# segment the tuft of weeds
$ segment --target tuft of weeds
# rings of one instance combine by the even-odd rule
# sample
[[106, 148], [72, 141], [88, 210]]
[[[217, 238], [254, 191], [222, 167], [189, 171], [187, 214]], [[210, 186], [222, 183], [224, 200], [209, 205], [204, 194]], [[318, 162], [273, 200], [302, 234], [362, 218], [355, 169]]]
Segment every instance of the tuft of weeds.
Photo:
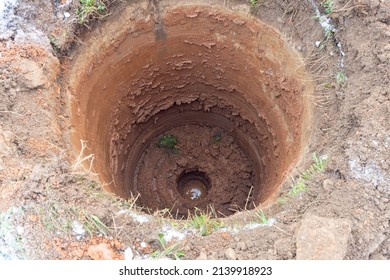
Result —
[[331, 0], [324, 0], [321, 4], [321, 5], [324, 9], [325, 14], [331, 14], [333, 11], [334, 6], [334, 2]]
[[255, 7], [259, 4], [259, 0], [249, 0], [250, 6], [254, 8]]
[[335, 40], [335, 34], [334, 30], [330, 29], [326, 29], [324, 32], [325, 40], [327, 41], [331, 41]]
[[91, 20], [96, 18], [100, 18], [107, 12], [107, 8], [103, 0], [80, 0], [80, 5], [78, 9], [76, 10], [76, 14], [78, 18], [78, 23], [83, 24], [87, 23]]
[[73, 221], [78, 221], [82, 224], [84, 229], [89, 233], [91, 237], [95, 234], [102, 234], [106, 236], [110, 231], [106, 225], [96, 215], [88, 214], [85, 210], [74, 207], [62, 207], [54, 203], [50, 203], [45, 207], [38, 210], [37, 214], [42, 217], [42, 222], [45, 228], [51, 231], [56, 232], [68, 233], [72, 231], [72, 227]]
[[61, 50], [61, 47], [59, 46], [58, 39], [53, 35], [49, 35], [49, 38], [48, 36], [51, 46], [52, 44], [53, 49], [57, 52]]
[[312, 158], [314, 162], [312, 164], [301, 176], [304, 180], [308, 180], [312, 178], [317, 172], [323, 172], [326, 167], [328, 161], [327, 157], [320, 158], [314, 153]]
[[164, 237], [164, 233], [159, 233], [158, 237], [159, 245], [161, 246], [161, 250], [158, 249], [151, 254], [151, 257], [155, 258], [159, 258], [164, 256], [178, 260], [179, 259], [185, 257], [185, 256], [184, 252], [179, 250], [179, 244], [177, 243], [171, 244], [173, 245], [168, 245]]
[[187, 220], [188, 226], [192, 227], [198, 230], [201, 236], [207, 236], [209, 235], [216, 230], [224, 226], [223, 222], [220, 221], [216, 219], [213, 219], [212, 215], [209, 213], [205, 213], [197, 209], [194, 214], [190, 214]]
[[61, 208], [60, 206], [54, 203], [49, 203], [46, 207], [38, 210], [38, 215], [42, 218], [42, 222], [46, 229], [50, 231], [67, 233], [71, 230], [72, 226], [72, 220], [70, 217], [71, 213], [65, 209]]
[[[294, 197], [298, 194], [302, 192], [304, 192], [308, 190], [307, 181], [308, 180], [312, 179], [314, 175], [325, 170], [326, 167], [328, 162], [328, 158], [326, 156], [320, 157], [319, 158], [315, 152], [312, 157], [313, 161], [313, 162], [308, 169], [301, 173], [297, 180], [296, 180], [287, 194], [288, 197]], [[283, 196], [278, 199], [279, 203], [283, 205], [287, 202], [287, 197]]]
[[79, 218], [79, 219], [82, 223], [85, 229], [90, 235], [91, 237], [95, 234], [99, 233], [105, 235], [105, 236], [109, 233], [109, 229], [108, 228], [100, 219], [100, 218], [95, 215], [91, 214], [92, 215], [88, 214], [85, 210], [80, 210], [79, 212], [78, 210]]
[[211, 138], [210, 140], [210, 144], [217, 144], [221, 142], [223, 137], [223, 136], [222, 132], [215, 132]]
[[261, 224], [264, 224], [265, 225], [269, 223], [269, 221], [266, 216], [264, 212], [263, 213], [262, 209], [259, 209], [259, 210], [255, 212], [256, 223], [257, 221]]
[[164, 135], [159, 138], [158, 140], [157, 147], [162, 148], [169, 152], [174, 152], [172, 153], [176, 154], [178, 153], [178, 149], [176, 147], [178, 141], [176, 136], [168, 134], [169, 135]]
[[301, 192], [305, 192], [308, 188], [305, 182], [305, 179], [301, 177], [299, 177], [299, 179], [294, 183], [292, 187], [288, 193], [289, 196], [295, 196]]
[[336, 77], [336, 81], [338, 85], [342, 85], [346, 83], [347, 79], [347, 76], [342, 71], [338, 71], [340, 72], [337, 72]]

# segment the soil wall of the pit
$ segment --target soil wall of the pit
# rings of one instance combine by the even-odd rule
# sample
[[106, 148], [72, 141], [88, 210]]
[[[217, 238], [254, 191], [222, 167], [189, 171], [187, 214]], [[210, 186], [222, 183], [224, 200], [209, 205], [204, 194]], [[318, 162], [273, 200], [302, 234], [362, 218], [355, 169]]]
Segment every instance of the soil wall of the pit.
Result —
[[[135, 5], [130, 5], [115, 18], [111, 19], [90, 35], [85, 45], [78, 50], [70, 72], [68, 93], [74, 129], [72, 137], [77, 153], [81, 151], [80, 140], [85, 141], [87, 148], [82, 153], [94, 155], [93, 167], [109, 190], [127, 198], [134, 189], [134, 181], [137, 164], [147, 144], [160, 133], [175, 126], [175, 121], [157, 123], [157, 115], [174, 105], [189, 104], [200, 101], [200, 110], [206, 112], [214, 107], [227, 108], [235, 115], [248, 122], [254, 127], [253, 133], [240, 129], [235, 130], [240, 145], [249, 156], [255, 171], [254, 196], [256, 204], [272, 201], [279, 186], [299, 158], [308, 137], [311, 106], [309, 100], [313, 88], [303, 68], [303, 62], [299, 54], [286, 44], [277, 30], [237, 10], [240, 6], [224, 7], [221, 0], [212, 4], [200, 1], [197, 5], [181, 5], [180, 1], [162, 1], [155, 5], [139, 0]], [[149, 122], [155, 122], [155, 127], [145, 126]]]

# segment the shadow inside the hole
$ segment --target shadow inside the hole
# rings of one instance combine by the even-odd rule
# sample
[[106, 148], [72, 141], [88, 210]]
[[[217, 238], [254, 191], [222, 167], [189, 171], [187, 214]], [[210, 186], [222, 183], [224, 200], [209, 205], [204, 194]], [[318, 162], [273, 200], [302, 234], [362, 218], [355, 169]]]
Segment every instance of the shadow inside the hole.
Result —
[[181, 196], [187, 200], [196, 202], [202, 200], [207, 196], [209, 191], [211, 187], [211, 183], [210, 180], [205, 172], [195, 170], [193, 171], [185, 170], [178, 176], [177, 183], [178, 192], [179, 192]]

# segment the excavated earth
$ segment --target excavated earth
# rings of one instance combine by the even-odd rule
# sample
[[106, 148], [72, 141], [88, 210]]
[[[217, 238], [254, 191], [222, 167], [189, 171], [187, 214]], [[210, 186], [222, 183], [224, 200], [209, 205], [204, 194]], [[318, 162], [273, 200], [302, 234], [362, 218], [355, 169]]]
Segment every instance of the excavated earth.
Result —
[[[85, 47], [79, 49], [70, 67], [67, 94], [70, 98], [73, 143], [80, 152], [80, 139], [88, 146], [87, 152], [94, 154], [95, 162], [91, 163], [102, 181], [107, 183], [107, 189], [125, 198], [139, 195], [138, 205], [149, 208], [170, 209], [182, 216], [196, 207], [204, 209], [209, 205], [225, 215], [235, 213], [228, 208], [244, 208], [246, 199], [250, 196], [249, 206], [267, 203], [301, 153], [303, 144], [306, 140], [310, 106], [308, 99], [312, 91], [298, 53], [288, 47], [275, 29], [241, 15], [202, 4], [175, 7], [178, 3], [159, 4], [151, 7], [149, 2], [140, 3], [124, 11], [114, 20], [102, 25], [98, 33], [91, 32]], [[211, 187], [206, 200], [187, 201], [180, 194], [175, 183], [182, 172], [202, 172], [209, 178]], [[155, 138], [164, 137], [173, 127], [172, 136], [178, 143], [177, 156], [161, 155], [144, 155], [145, 150]], [[213, 151], [212, 138], [206, 131], [207, 127], [223, 130], [220, 144], [220, 152]], [[192, 130], [185, 127], [190, 124], [199, 126]], [[230, 142], [236, 147], [226, 147], [226, 141]], [[128, 18], [133, 18], [129, 24], [122, 24]]]
[[[376, 0], [335, 0], [332, 12], [327, 14], [320, 1], [261, 1], [254, 7], [247, 1], [220, 0], [106, 1], [108, 14], [77, 24], [78, 1], [8, 1], [0, 10], [0, 223], [0, 259], [141, 259], [164, 254], [159, 237], [176, 246], [186, 259], [390, 259], [390, 151], [390, 99], [389, 95], [390, 33], [390, 7], [388, 2]], [[202, 212], [217, 217], [199, 230], [187, 220]], [[327, 164], [318, 169], [318, 162]]]

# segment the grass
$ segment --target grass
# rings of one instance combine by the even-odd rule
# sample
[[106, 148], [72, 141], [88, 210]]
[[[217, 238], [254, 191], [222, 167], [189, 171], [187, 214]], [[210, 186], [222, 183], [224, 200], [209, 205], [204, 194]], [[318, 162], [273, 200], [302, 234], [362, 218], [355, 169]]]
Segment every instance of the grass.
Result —
[[290, 190], [289, 189], [288, 195], [291, 196], [295, 196], [300, 193], [306, 191], [308, 188], [305, 182], [305, 179], [301, 177], [299, 177], [299, 179], [295, 182]]
[[49, 203], [46, 208], [39, 209], [38, 214], [42, 218], [42, 222], [46, 229], [50, 231], [67, 233], [71, 230], [72, 226], [72, 222], [71, 218], [69, 218], [70, 211], [66, 211], [63, 209], [58, 205], [54, 203]]
[[95, 234], [100, 233], [106, 236], [109, 232], [109, 230], [107, 226], [100, 220], [100, 218], [95, 215], [91, 214], [88, 214], [85, 210], [81, 210], [79, 211], [78, 212], [78, 218], [81, 222], [86, 231], [88, 232], [91, 237]]
[[264, 224], [265, 225], [269, 223], [269, 221], [266, 216], [264, 212], [263, 213], [262, 209], [259, 209], [259, 210], [255, 212], [255, 216], [256, 220], [255, 222], [257, 222], [257, 220], [260, 224]]
[[42, 218], [42, 222], [46, 229], [55, 232], [69, 233], [73, 230], [72, 226], [74, 221], [78, 221], [89, 234], [91, 237], [96, 234], [102, 234], [106, 236], [110, 231], [106, 225], [102, 222], [100, 218], [93, 214], [89, 214], [83, 209], [76, 207], [72, 207], [68, 206], [64, 207], [54, 202], [50, 202], [44, 207], [38, 210], [37, 213]]
[[331, 41], [331, 42], [335, 40], [335, 33], [332, 29], [328, 29], [324, 31], [324, 36], [326, 41]]
[[221, 142], [223, 137], [223, 136], [222, 132], [217, 132], [215, 133], [214, 133], [210, 140], [210, 144], [217, 144]]
[[331, 0], [324, 0], [321, 4], [321, 5], [324, 9], [325, 14], [331, 14], [333, 12], [334, 2]]
[[164, 135], [159, 138], [158, 140], [157, 147], [162, 148], [169, 152], [174, 152], [172, 153], [176, 154], [178, 153], [178, 149], [176, 147], [178, 141], [176, 136], [168, 134], [169, 135]]
[[78, 23], [83, 24], [87, 23], [91, 20], [97, 18], [101, 18], [103, 14], [107, 13], [107, 8], [103, 0], [80, 0], [80, 7], [76, 10], [76, 14], [78, 18]]
[[84, 162], [85, 162], [89, 163], [89, 167], [88, 170], [91, 174], [96, 175], [98, 175], [97, 174], [93, 172], [93, 163], [95, 158], [94, 154], [92, 154], [84, 155], [86, 151], [87, 149], [88, 151], [87, 142], [88, 141], [80, 140], [81, 146], [80, 152], [78, 156], [72, 165], [72, 174], [76, 174], [78, 170], [83, 170], [83, 168]]
[[173, 245], [168, 245], [166, 241], [165, 240], [164, 235], [165, 234], [161, 233], [158, 236], [158, 240], [160, 245], [162, 249], [154, 251], [151, 255], [154, 258], [159, 258], [164, 256], [176, 259], [177, 260], [181, 258], [186, 257], [185, 256], [184, 252], [179, 250], [179, 244], [177, 243], [171, 244]]
[[326, 168], [327, 162], [328, 161], [327, 158], [320, 158], [314, 153], [312, 157], [313, 161], [314, 161], [311, 165], [301, 176], [304, 180], [306, 180], [310, 179], [318, 172], [322, 172]]
[[316, 153], [314, 153], [312, 157], [313, 162], [310, 166], [310, 167], [300, 174], [298, 178], [293, 184], [291, 188], [288, 192], [286, 198], [285, 196], [279, 197], [278, 202], [282, 205], [286, 203], [287, 199], [287, 197], [295, 197], [296, 196], [300, 193], [304, 192], [308, 190], [307, 181], [308, 180], [312, 179], [314, 175], [325, 170], [326, 167], [328, 162], [328, 158], [326, 157], [318, 157]]
[[249, 0], [249, 2], [251, 6], [251, 7], [255, 7], [259, 4], [259, 0]]
[[203, 212], [198, 209], [197, 209], [194, 214], [189, 215], [188, 219], [187, 220], [187, 225], [188, 227], [192, 227], [198, 230], [201, 236], [207, 236], [209, 235], [216, 230], [224, 226], [223, 222], [213, 218], [213, 217], [208, 211], [207, 213]]
[[336, 77], [336, 81], [338, 85], [342, 85], [346, 83], [347, 79], [347, 77], [342, 71], [338, 71], [340, 72], [337, 72]]
[[52, 46], [55, 51], [59, 51], [61, 49], [59, 45], [58, 40], [54, 35], [49, 35], [49, 37], [48, 37], [50, 42]]

